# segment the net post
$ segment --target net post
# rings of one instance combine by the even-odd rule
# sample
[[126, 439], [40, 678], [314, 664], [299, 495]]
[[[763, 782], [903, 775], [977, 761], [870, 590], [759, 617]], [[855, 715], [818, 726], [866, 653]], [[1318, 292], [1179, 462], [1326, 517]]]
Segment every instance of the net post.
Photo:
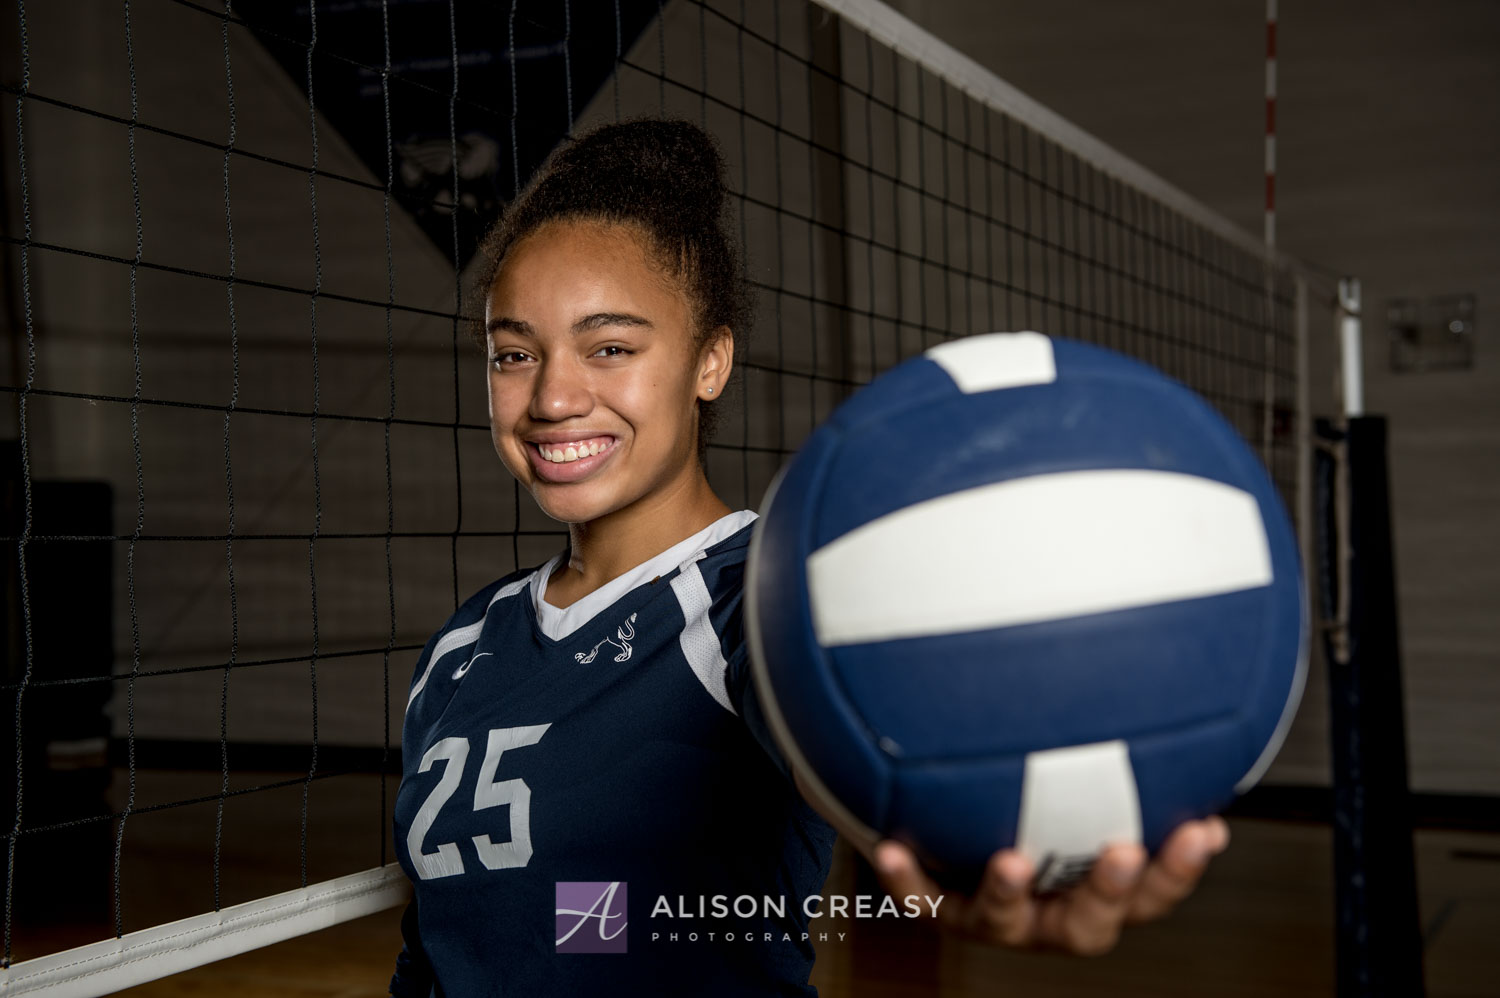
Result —
[[1350, 418], [1343, 443], [1349, 499], [1347, 518], [1350, 550], [1347, 661], [1331, 667], [1334, 751], [1335, 863], [1337, 886], [1338, 994], [1344, 996], [1423, 995], [1422, 934], [1419, 920], [1408, 773], [1387, 462], [1387, 422], [1381, 415]]
[[1336, 303], [1342, 417], [1336, 420], [1319, 419], [1315, 435], [1319, 585], [1329, 672], [1337, 993], [1341, 998], [1424, 995], [1423, 942], [1417, 901], [1412, 809], [1409, 791], [1385, 417], [1365, 415], [1362, 385], [1360, 290], [1357, 278], [1339, 281]]

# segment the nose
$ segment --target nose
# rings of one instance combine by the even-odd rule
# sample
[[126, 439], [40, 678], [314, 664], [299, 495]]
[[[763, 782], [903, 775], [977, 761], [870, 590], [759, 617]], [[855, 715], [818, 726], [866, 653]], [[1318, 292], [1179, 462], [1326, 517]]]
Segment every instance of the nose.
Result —
[[528, 415], [537, 420], [559, 421], [578, 416], [586, 416], [591, 412], [593, 404], [592, 393], [585, 373], [565, 356], [549, 358], [541, 362], [534, 380]]

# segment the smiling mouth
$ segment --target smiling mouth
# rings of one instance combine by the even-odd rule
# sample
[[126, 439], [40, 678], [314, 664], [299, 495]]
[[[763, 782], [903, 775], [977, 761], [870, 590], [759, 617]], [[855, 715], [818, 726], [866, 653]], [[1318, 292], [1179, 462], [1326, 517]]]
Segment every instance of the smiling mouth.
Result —
[[535, 449], [544, 461], [554, 464], [566, 464], [598, 455], [609, 450], [614, 445], [614, 438], [606, 436], [556, 443], [539, 443], [529, 442], [529, 446]]

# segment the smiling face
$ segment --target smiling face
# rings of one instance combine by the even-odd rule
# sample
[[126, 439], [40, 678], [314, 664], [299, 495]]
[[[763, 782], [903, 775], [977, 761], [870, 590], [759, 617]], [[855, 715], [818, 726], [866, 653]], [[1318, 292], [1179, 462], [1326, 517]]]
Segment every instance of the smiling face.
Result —
[[732, 357], [732, 338], [720, 337], [701, 352], [695, 347], [692, 308], [682, 289], [654, 263], [641, 236], [628, 226], [572, 220], [546, 222], [509, 249], [486, 297], [489, 412], [493, 442], [502, 461], [554, 520], [580, 524], [623, 509], [645, 498], [685, 492], [703, 475], [696, 457], [697, 401], [721, 395]]

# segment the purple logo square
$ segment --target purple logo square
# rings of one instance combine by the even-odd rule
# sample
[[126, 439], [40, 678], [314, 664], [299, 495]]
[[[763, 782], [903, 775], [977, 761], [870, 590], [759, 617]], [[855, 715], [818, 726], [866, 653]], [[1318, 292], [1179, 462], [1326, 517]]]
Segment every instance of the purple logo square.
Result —
[[627, 884], [623, 882], [556, 882], [556, 944], [558, 953], [626, 953]]

